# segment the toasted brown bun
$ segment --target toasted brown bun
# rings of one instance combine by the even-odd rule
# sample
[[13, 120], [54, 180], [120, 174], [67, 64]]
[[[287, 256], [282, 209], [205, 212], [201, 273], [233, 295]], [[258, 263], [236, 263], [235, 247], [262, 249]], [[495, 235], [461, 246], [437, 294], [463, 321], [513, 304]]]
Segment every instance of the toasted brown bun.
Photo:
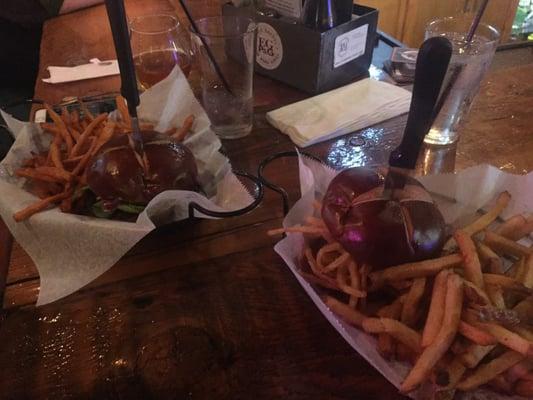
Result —
[[146, 131], [142, 133], [144, 144], [144, 150], [149, 163], [149, 176], [144, 176], [143, 169], [137, 160], [132, 149], [129, 144], [127, 135], [122, 135], [114, 138], [107, 143], [93, 160], [87, 171], [87, 182], [91, 190], [98, 196], [105, 200], [118, 200], [140, 204], [146, 204], [159, 193], [168, 190], [186, 190], [199, 191], [197, 180], [197, 169], [194, 157], [190, 150], [182, 144], [165, 135], [152, 131]]

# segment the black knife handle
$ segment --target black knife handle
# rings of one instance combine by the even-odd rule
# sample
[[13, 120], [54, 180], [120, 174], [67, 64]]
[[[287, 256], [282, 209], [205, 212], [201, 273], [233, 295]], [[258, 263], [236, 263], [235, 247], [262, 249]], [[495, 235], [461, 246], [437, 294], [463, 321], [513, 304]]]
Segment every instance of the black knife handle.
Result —
[[136, 109], [140, 102], [132, 53], [131, 49], [129, 32], [123, 0], [105, 0], [105, 3], [110, 24], [121, 76], [121, 94], [127, 100], [128, 110], [131, 116], [137, 116]]
[[433, 37], [426, 40], [422, 45], [419, 51], [416, 64], [414, 84], [408, 119], [402, 140], [398, 148], [391, 153], [389, 160], [389, 166], [410, 169], [414, 169], [423, 140], [431, 127], [433, 120], [433, 114], [452, 53], [452, 46], [450, 41], [443, 37]]

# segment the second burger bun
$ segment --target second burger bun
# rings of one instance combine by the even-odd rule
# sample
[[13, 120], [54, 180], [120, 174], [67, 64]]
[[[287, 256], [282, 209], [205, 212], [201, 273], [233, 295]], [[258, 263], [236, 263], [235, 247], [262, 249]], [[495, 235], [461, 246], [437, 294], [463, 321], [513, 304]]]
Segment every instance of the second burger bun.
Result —
[[168, 190], [183, 190], [198, 191], [200, 187], [197, 181], [198, 172], [193, 154], [187, 147], [170, 137], [154, 131], [142, 131], [144, 151], [149, 163], [149, 176], [144, 176], [144, 172], [129, 144], [128, 135], [121, 135], [110, 140], [99, 152], [92, 161], [87, 171], [87, 184], [96, 195], [104, 200], [113, 201], [121, 201], [139, 204], [146, 204], [159, 193]]

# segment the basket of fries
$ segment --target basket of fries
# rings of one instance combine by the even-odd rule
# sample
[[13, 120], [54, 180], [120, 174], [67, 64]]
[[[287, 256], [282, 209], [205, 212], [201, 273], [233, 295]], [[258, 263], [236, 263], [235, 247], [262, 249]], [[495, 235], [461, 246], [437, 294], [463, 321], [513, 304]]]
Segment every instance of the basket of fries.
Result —
[[[436, 258], [378, 269], [366, 264], [359, 264], [331, 235], [321, 216], [321, 202], [329, 184], [338, 172], [312, 159], [299, 156], [301, 198], [288, 212], [282, 228], [270, 231], [270, 235], [287, 235], [274, 247], [319, 309], [346, 341], [403, 393], [412, 398], [454, 399], [533, 398], [533, 249], [531, 235], [533, 231], [532, 174], [525, 176], [510, 175], [490, 166], [479, 166], [454, 174], [424, 177], [420, 180], [432, 195], [450, 228], [450, 235], [442, 253]], [[264, 182], [267, 186], [276, 189], [272, 182]]]
[[[116, 201], [100, 195], [91, 182], [91, 176], [105, 160], [104, 177], [109, 190], [116, 191], [113, 178], [123, 173], [128, 190], [137, 175], [119, 169], [119, 163], [133, 151], [126, 145], [120, 147], [113, 143], [123, 140], [127, 145], [132, 126], [123, 97], [105, 98], [106, 112], [95, 113], [93, 108], [82, 103], [57, 108], [45, 105], [49, 120], [43, 123], [22, 123], [2, 113], [15, 137], [15, 142], [0, 166], [0, 214], [15, 238], [33, 259], [39, 271], [41, 284], [38, 306], [70, 294], [93, 280], [108, 269], [136, 243], [157, 226], [191, 217], [208, 218], [223, 218], [242, 214], [255, 208], [262, 199], [261, 183], [249, 174], [233, 172], [228, 159], [219, 152], [221, 144], [217, 136], [211, 131], [208, 117], [194, 96], [182, 72], [176, 68], [166, 79], [142, 94], [139, 115], [143, 132], [154, 137], [152, 142], [145, 141], [146, 154], [151, 155], [149, 145], [166, 146], [186, 158], [189, 169], [178, 170], [174, 183], [188, 172], [186, 186], [169, 189], [160, 185], [147, 202], [126, 200], [125, 191], [118, 193]], [[141, 189], [133, 188], [133, 194], [141, 194], [144, 201], [147, 188], [153, 190], [156, 181], [173, 165], [158, 166], [158, 159], [152, 159], [151, 171], [153, 176], [143, 178]], [[110, 160], [102, 158], [122, 148], [129, 148]]]

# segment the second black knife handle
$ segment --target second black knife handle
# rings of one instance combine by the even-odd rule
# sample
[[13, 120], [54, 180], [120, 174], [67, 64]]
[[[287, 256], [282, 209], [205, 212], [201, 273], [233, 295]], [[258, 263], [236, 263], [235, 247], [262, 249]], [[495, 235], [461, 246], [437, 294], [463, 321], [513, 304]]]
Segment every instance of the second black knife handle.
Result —
[[127, 101], [130, 114], [136, 115], [135, 111], [140, 102], [132, 53], [130, 42], [130, 37], [123, 0], [105, 0], [106, 8], [111, 28], [117, 57], [120, 70], [121, 82], [121, 94]]

